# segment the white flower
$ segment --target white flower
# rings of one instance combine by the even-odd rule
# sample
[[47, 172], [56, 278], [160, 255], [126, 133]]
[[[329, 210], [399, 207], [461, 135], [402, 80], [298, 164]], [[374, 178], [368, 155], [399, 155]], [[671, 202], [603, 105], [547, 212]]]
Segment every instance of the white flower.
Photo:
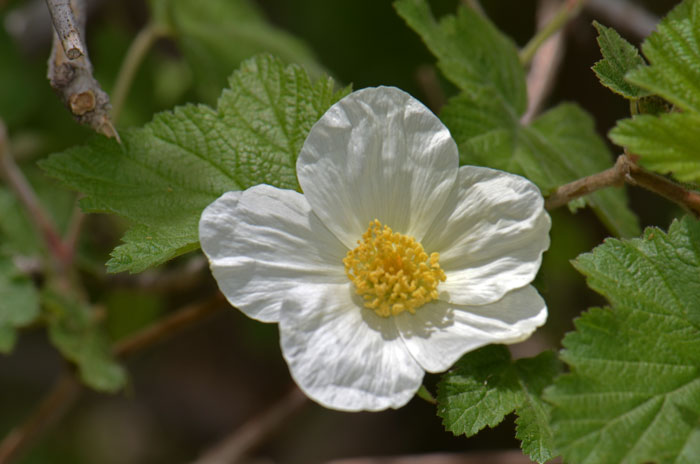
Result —
[[297, 161], [297, 176], [304, 194], [263, 185], [224, 194], [204, 210], [199, 226], [200, 240], [219, 286], [229, 302], [254, 319], [279, 323], [281, 349], [295, 381], [308, 396], [326, 407], [348, 411], [398, 408], [406, 404], [420, 387], [425, 372], [442, 372], [466, 352], [491, 343], [513, 343], [523, 340], [547, 320], [546, 304], [530, 284], [540, 267], [542, 252], [548, 248], [550, 220], [537, 187], [522, 177], [487, 168], [458, 165], [457, 148], [446, 127], [420, 102], [397, 88], [381, 87], [358, 90], [332, 106], [310, 131]]

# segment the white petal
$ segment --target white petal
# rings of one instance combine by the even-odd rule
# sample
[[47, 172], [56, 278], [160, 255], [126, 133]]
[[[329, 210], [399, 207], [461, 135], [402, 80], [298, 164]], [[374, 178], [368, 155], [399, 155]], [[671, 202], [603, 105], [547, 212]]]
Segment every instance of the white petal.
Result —
[[498, 300], [511, 290], [525, 286], [533, 280], [541, 264], [542, 254], [549, 246], [550, 217], [544, 209], [542, 196], [538, 188], [525, 178], [504, 172], [482, 167], [464, 166], [459, 169], [458, 181], [459, 185], [442, 211], [441, 215], [423, 241], [426, 252], [440, 252], [440, 266], [445, 271], [447, 280], [439, 285], [440, 299], [453, 303], [472, 305], [487, 304]]
[[506, 294], [501, 300], [487, 305], [473, 306], [454, 305], [440, 301], [428, 304], [416, 310], [415, 315], [405, 313], [397, 317], [397, 326], [412, 355], [427, 372], [441, 372], [449, 368], [465, 353], [492, 343], [506, 344], [519, 342], [527, 338], [547, 320], [547, 309], [544, 301], [531, 285]]
[[458, 164], [457, 147], [448, 130], [433, 113], [417, 100], [399, 89], [379, 86], [354, 92], [333, 105], [312, 128], [297, 160], [297, 175], [305, 195], [314, 211], [347, 247], [354, 248], [358, 239], [372, 220], [377, 219], [401, 233], [411, 235], [420, 240], [442, 207], [455, 183]]
[[204, 210], [199, 225], [199, 235], [202, 248], [209, 259], [212, 272], [221, 290], [231, 304], [237, 307], [251, 317], [266, 322], [278, 322], [280, 308], [289, 290], [299, 286], [311, 288], [331, 282], [347, 282], [342, 261], [348, 251], [312, 212], [302, 194], [265, 185], [259, 185], [242, 192], [227, 192]]
[[361, 308], [350, 282], [346, 284], [325, 286], [322, 291], [296, 293], [298, 301], [286, 301], [280, 315], [280, 336], [282, 351], [289, 366], [292, 377], [307, 395], [325, 407], [348, 411], [368, 410], [372, 411], [402, 407], [412, 398], [421, 384], [424, 372], [409, 353], [400, 336], [392, 319], [379, 317], [369, 310]]

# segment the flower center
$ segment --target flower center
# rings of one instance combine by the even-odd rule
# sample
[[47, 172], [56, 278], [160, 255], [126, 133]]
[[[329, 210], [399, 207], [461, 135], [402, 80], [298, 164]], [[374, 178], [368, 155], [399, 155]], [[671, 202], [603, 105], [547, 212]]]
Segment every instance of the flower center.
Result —
[[437, 287], [440, 281], [445, 281], [446, 277], [438, 263], [440, 253], [433, 253], [428, 257], [421, 244], [412, 237], [393, 232], [391, 228], [374, 219], [355, 248], [349, 251], [343, 261], [348, 278], [355, 284], [356, 291], [364, 300], [364, 306], [375, 311], [379, 316], [387, 317], [407, 311], [413, 314], [416, 309], [438, 297]]

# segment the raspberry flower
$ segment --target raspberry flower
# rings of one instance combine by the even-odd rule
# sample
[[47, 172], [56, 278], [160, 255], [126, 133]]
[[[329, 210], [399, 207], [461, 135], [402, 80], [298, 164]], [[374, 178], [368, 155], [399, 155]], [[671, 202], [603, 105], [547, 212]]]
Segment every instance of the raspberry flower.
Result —
[[443, 372], [465, 353], [491, 343], [515, 343], [528, 337], [547, 320], [546, 304], [530, 284], [540, 267], [542, 254], [549, 246], [550, 220], [537, 187], [522, 177], [484, 167], [458, 166], [458, 149], [447, 128], [420, 102], [397, 88], [381, 87], [358, 90], [334, 104], [312, 128], [297, 159], [297, 175], [303, 193], [262, 185], [224, 194], [204, 210], [199, 225], [200, 241], [218, 285], [231, 304], [256, 320], [279, 323], [281, 350], [296, 383], [310, 398], [327, 407], [346, 411], [395, 409], [406, 404], [420, 387], [425, 372]]

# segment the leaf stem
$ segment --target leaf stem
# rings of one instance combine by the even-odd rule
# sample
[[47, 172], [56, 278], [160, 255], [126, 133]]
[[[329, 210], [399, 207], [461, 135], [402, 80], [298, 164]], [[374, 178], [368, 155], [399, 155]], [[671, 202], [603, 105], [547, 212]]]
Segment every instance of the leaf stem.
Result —
[[63, 272], [69, 268], [73, 258], [72, 252], [63, 242], [55, 225], [39, 201], [35, 192], [15, 162], [11, 153], [4, 123], [0, 119], [0, 171], [6, 179], [9, 185], [27, 212], [30, 220], [44, 241], [59, 271]]
[[158, 39], [167, 35], [169, 31], [162, 25], [152, 22], [143, 27], [139, 32], [129, 47], [117, 76], [112, 96], [112, 108], [111, 115], [115, 125], [119, 118], [137, 71], [149, 50]]
[[523, 66], [527, 66], [532, 60], [540, 46], [551, 36], [564, 26], [578, 14], [585, 0], [566, 0], [548, 23], [536, 33], [534, 37], [523, 47], [519, 54], [520, 61]]
[[625, 183], [636, 186], [642, 187], [678, 204], [695, 216], [700, 218], [700, 192], [692, 191], [664, 177], [644, 169], [635, 162], [634, 155], [623, 154], [619, 156], [614, 166], [604, 171], [575, 181], [557, 188], [545, 201], [545, 209], [550, 210], [560, 207], [577, 198], [591, 193], [600, 189], [612, 186], [619, 186]]
[[433, 405], [437, 405], [437, 401], [435, 398], [425, 386], [426, 385], [421, 385], [421, 386], [417, 392], [416, 391], [416, 395], [420, 398]]

